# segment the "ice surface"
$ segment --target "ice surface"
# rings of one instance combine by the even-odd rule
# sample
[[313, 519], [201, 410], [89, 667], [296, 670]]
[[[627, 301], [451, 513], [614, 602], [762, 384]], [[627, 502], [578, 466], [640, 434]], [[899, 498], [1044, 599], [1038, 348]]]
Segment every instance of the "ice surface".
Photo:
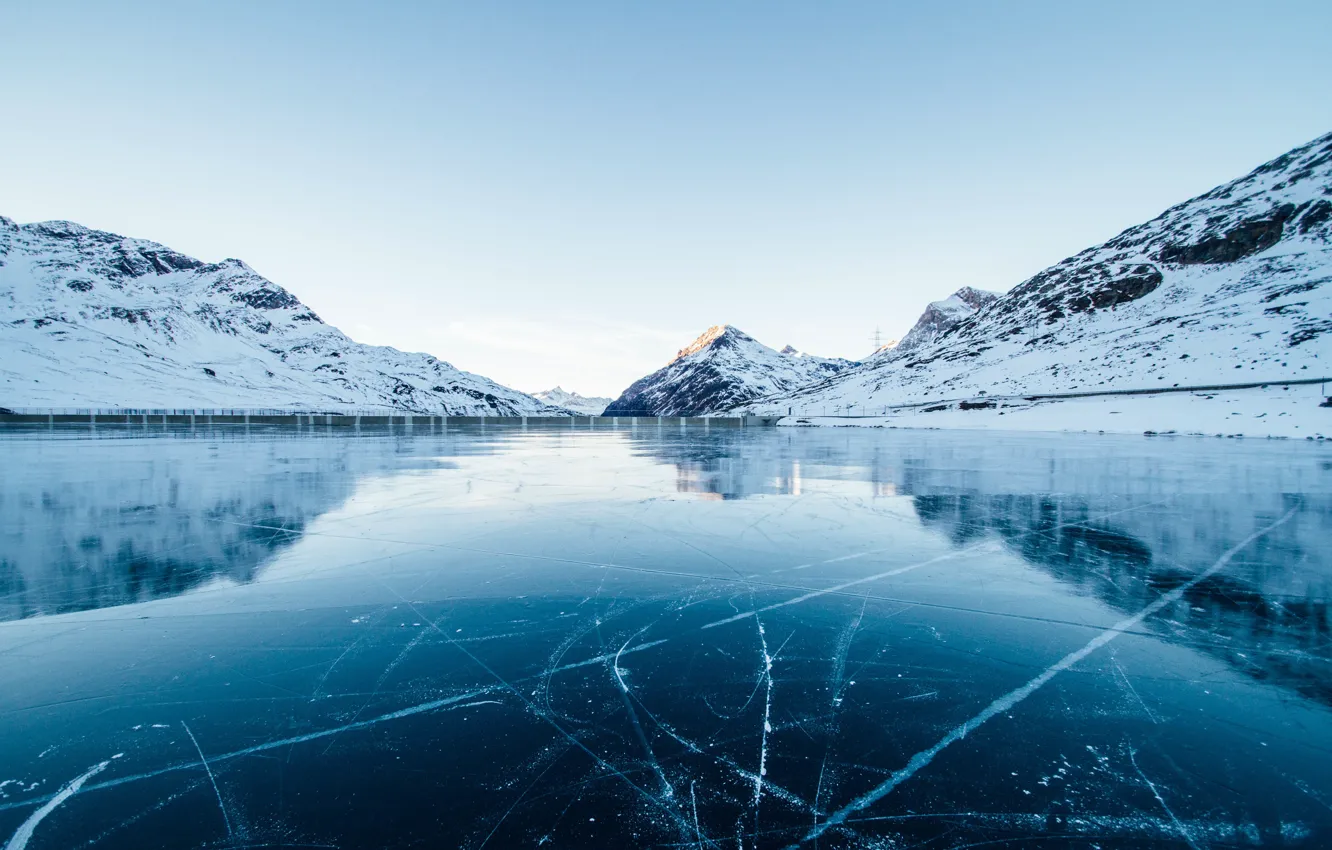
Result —
[[1320, 443], [850, 429], [682, 429], [496, 427], [342, 435], [321, 430], [7, 429], [0, 445], [0, 845], [42, 848], [542, 846], [597, 847], [1326, 846], [1332, 841], [1332, 655], [1327, 607], [1332, 585], [1332, 448]]

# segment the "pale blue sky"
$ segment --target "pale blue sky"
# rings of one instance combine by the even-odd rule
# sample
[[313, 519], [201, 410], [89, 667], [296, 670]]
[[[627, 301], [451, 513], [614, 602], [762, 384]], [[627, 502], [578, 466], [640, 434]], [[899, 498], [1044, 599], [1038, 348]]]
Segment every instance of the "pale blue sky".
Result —
[[732, 323], [770, 344], [853, 358], [868, 353], [874, 326], [901, 335], [929, 302], [965, 285], [1004, 291], [1045, 267], [1332, 128], [1332, 2], [899, 3], [649, 2], [422, 3], [43, 3], [0, 0], [0, 213], [22, 221], [62, 218], [160, 242], [207, 260], [239, 256], [359, 340], [425, 351], [529, 392], [553, 385], [612, 396], [713, 323]]

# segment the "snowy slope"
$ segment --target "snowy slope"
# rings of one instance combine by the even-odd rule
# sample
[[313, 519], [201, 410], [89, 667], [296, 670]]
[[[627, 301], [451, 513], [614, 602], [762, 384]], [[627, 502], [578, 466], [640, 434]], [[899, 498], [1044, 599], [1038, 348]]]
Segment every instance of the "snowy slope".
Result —
[[902, 345], [828, 380], [753, 406], [759, 411], [864, 409], [897, 404], [991, 395], [1204, 385], [1318, 377], [1332, 370], [1332, 151], [1332, 133], [1270, 161], [1248, 175], [1170, 209], [1155, 218], [1045, 270], [918, 345]]
[[603, 397], [587, 397], [574, 392], [566, 391], [558, 386], [552, 389], [531, 394], [534, 398], [552, 405], [569, 410], [580, 415], [599, 416], [612, 401], [612, 399]]
[[605, 410], [605, 415], [701, 415], [735, 407], [755, 398], [785, 392], [835, 374], [851, 366], [851, 361], [810, 356], [788, 346], [779, 352], [764, 345], [731, 325], [711, 327], [683, 350], [665, 367], [635, 382]]
[[0, 405], [11, 407], [284, 408], [327, 410], [379, 408], [452, 415], [512, 415], [566, 412], [426, 355], [356, 343], [321, 319], [293, 295], [234, 258], [207, 264], [149, 241], [127, 238], [62, 221], [20, 225], [0, 216]]

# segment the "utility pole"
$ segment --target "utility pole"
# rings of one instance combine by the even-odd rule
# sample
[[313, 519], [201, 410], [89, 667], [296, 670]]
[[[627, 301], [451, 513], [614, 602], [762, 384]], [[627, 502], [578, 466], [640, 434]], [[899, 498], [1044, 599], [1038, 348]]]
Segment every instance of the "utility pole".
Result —
[[877, 326], [871, 339], [873, 343], [875, 353], [882, 347], [882, 334], [880, 328]]

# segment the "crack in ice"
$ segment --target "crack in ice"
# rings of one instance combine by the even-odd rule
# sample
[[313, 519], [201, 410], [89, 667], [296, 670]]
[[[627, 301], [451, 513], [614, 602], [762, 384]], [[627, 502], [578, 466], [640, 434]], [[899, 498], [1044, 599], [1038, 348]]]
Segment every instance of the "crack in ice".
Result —
[[88, 780], [107, 768], [111, 764], [109, 760], [97, 764], [69, 783], [51, 797], [49, 801], [32, 814], [16, 831], [5, 846], [5, 850], [24, 850], [38, 825], [54, 810], [79, 791]]
[[[211, 757], [211, 763], [225, 761], [296, 744], [312, 741], [389, 721], [418, 715], [494, 692], [496, 688], [492, 686], [478, 689], [454, 696], [430, 701], [364, 720], [332, 728], [267, 742]], [[198, 768], [197, 760], [167, 766], [159, 769], [122, 777], [88, 786], [86, 792], [108, 789], [174, 772]], [[40, 802], [52, 800], [52, 796], [0, 804], [0, 811], [24, 807]]]
[[1148, 778], [1137, 763], [1135, 751], [1130, 746], [1129, 751], [1130, 761], [1141, 779], [1148, 787], [1179, 833], [1181, 837], [1192, 850], [1200, 850], [1191, 835], [1168, 805], [1154, 783]]
[[1169, 592], [1162, 595], [1137, 613], [1109, 627], [1082, 647], [1066, 655], [1025, 684], [996, 699], [978, 714], [951, 730], [934, 745], [913, 755], [904, 767], [895, 772], [881, 784], [832, 814], [792, 847], [814, 840], [829, 829], [842, 823], [852, 814], [867, 808], [885, 797], [928, 765], [945, 749], [996, 716], [1013, 708], [1041, 688], [1061, 672], [1068, 669], [1162, 609], [1180, 599], [1194, 587], [1222, 569], [1240, 552], [1259, 539], [1291, 519], [1300, 510], [1297, 504], [1274, 522], [1250, 535], [1228, 550], [1209, 567]]
[[201, 763], [207, 774], [218, 801], [229, 838], [233, 835], [231, 822], [213, 772], [196, 738], [186, 722], [182, 721], [182, 726], [186, 731], [199, 755]]

